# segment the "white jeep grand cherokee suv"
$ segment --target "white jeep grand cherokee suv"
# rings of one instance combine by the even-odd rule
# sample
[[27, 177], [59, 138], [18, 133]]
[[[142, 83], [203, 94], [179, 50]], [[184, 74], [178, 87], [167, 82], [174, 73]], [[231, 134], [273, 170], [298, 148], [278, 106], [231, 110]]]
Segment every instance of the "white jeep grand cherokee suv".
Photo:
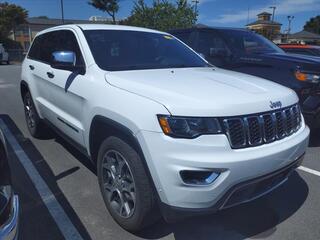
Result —
[[166, 220], [174, 220], [176, 216], [212, 212], [252, 200], [269, 192], [284, 182], [292, 171], [300, 164], [308, 144], [309, 130], [305, 124], [298, 105], [298, 98], [292, 90], [263, 79], [217, 68], [210, 65], [191, 49], [169, 34], [152, 30], [125, 26], [91, 25], [67, 25], [51, 28], [39, 33], [35, 39], [22, 67], [21, 93], [24, 103], [27, 125], [32, 135], [36, 137], [45, 133], [44, 123], [50, 125], [86, 154], [97, 167], [98, 179], [105, 203], [113, 218], [125, 229], [138, 230], [153, 222], [159, 215], [153, 211], [160, 209]]

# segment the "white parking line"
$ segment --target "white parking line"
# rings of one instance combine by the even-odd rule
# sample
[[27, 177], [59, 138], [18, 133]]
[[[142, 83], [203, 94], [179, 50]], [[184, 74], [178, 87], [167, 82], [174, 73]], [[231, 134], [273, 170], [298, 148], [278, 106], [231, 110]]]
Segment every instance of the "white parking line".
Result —
[[298, 167], [298, 169], [304, 171], [315, 175], [320, 177], [320, 172], [303, 166], [299, 166], [301, 167]]
[[82, 240], [82, 237], [69, 218], [57, 200], [54, 195], [38, 172], [34, 166], [32, 162], [21, 147], [16, 139], [2, 119], [0, 119], [0, 127], [6, 137], [8, 142], [14, 151], [17, 157], [29, 176], [32, 181], [42, 200], [46, 206], [65, 239], [76, 240]]
[[13, 84], [4, 84], [0, 83], [0, 88], [12, 88], [17, 86]]

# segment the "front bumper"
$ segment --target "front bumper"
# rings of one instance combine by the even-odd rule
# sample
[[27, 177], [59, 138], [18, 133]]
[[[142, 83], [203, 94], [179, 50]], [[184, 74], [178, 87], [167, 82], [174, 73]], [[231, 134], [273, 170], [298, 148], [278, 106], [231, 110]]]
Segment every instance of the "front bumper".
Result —
[[173, 207], [162, 203], [160, 207], [164, 217], [168, 222], [175, 221], [179, 219], [191, 216], [198, 215], [213, 213], [217, 211], [252, 201], [269, 193], [286, 182], [291, 174], [302, 162], [304, 158], [304, 154], [302, 156], [292, 163], [285, 167], [266, 175], [237, 184], [229, 189], [219, 200], [216, 204], [208, 208], [198, 208], [194, 209]]
[[15, 195], [13, 196], [12, 205], [11, 214], [9, 219], [8, 220], [4, 225], [0, 227], [0, 239], [3, 240], [17, 240], [18, 238], [18, 230], [19, 216], [20, 208], [19, 203], [19, 199], [17, 195]]
[[[154, 183], [162, 204], [175, 208], [183, 208], [191, 211], [212, 208], [212, 206], [217, 206], [218, 202], [235, 186], [241, 183], [267, 175], [292, 164], [304, 154], [308, 145], [310, 129], [303, 124], [300, 130], [294, 134], [284, 139], [265, 145], [243, 149], [231, 149], [228, 139], [225, 135], [207, 135], [201, 136], [195, 139], [173, 139], [161, 133], [144, 131], [141, 131], [136, 135], [142, 147], [144, 155]], [[203, 186], [188, 185], [183, 182], [179, 173], [184, 170], [215, 170], [223, 170], [218, 178], [211, 184]]]

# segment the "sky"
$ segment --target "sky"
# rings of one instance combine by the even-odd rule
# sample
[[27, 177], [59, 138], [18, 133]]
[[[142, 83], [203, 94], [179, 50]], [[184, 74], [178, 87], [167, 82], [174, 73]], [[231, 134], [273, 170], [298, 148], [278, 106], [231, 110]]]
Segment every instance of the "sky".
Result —
[[[315, 16], [320, 14], [320, 0], [200, 0], [198, 5], [199, 13], [198, 23], [200, 23], [212, 26], [243, 27], [249, 22], [256, 21], [256, 15], [263, 11], [273, 12], [270, 6], [276, 6], [275, 20], [282, 24], [282, 31], [288, 30], [288, 23], [287, 16], [291, 15], [295, 16], [292, 22], [292, 32], [296, 32], [302, 30], [306, 21]], [[7, 2], [16, 4], [21, 6], [28, 10], [30, 17], [42, 16], [46, 16], [50, 18], [61, 18], [60, 0], [6, 0]], [[66, 19], [89, 19], [90, 16], [106, 16], [106, 14], [98, 10], [87, 4], [88, 0], [64, 0], [64, 13]], [[134, 0], [120, 0], [120, 9], [117, 16], [119, 18], [126, 18], [130, 13], [134, 4]], [[151, 4], [153, 0], [145, 0], [146, 4]], [[191, 3], [192, 0], [187, 0]], [[5, 1], [0, 0], [1, 3]]]

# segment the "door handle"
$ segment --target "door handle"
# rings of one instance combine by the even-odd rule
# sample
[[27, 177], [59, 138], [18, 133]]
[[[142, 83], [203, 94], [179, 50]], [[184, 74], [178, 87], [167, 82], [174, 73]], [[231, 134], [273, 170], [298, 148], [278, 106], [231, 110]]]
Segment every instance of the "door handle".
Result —
[[51, 72], [47, 72], [47, 76], [50, 78], [54, 78], [54, 74]]
[[34, 70], [36, 68], [32, 65], [29, 65], [30, 70]]

